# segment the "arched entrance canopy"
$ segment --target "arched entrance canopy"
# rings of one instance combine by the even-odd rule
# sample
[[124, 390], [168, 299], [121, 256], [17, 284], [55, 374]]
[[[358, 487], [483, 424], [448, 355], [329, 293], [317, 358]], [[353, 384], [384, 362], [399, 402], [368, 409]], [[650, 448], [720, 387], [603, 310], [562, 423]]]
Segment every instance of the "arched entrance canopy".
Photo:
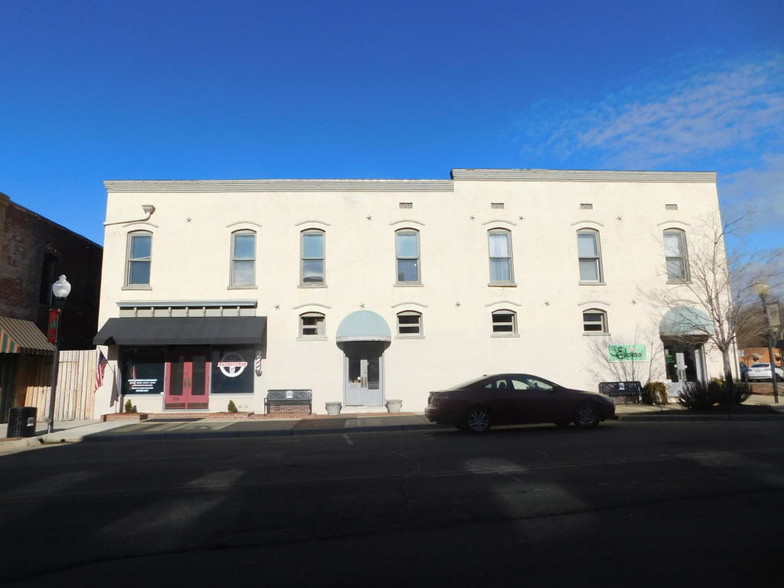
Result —
[[693, 306], [681, 306], [669, 310], [662, 318], [659, 325], [659, 333], [662, 338], [670, 338], [675, 339], [687, 337], [702, 337], [706, 339], [714, 330], [714, 325], [710, 318], [704, 310]]
[[336, 339], [337, 346], [348, 355], [353, 355], [357, 353], [371, 357], [378, 357], [388, 348], [391, 342], [391, 331], [384, 318], [374, 312], [367, 310], [361, 310], [350, 313], [340, 323], [337, 330]]

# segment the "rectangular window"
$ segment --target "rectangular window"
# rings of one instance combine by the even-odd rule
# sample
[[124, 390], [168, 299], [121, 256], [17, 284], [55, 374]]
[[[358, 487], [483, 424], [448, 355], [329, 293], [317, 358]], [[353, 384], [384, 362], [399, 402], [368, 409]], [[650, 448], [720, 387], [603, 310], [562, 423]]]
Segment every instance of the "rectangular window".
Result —
[[306, 285], [320, 285], [325, 283], [325, 259], [324, 232], [319, 230], [303, 231], [301, 246], [302, 253], [301, 268], [301, 284]]
[[515, 312], [507, 311], [497, 311], [492, 313], [492, 327], [493, 333], [502, 334], [517, 334], [516, 317]]
[[127, 282], [127, 286], [148, 286], [150, 282], [151, 250], [152, 234], [145, 232], [143, 233], [133, 233], [129, 234], [128, 253]]
[[255, 246], [256, 238], [255, 233], [250, 232], [233, 233], [232, 246], [232, 259], [231, 286], [251, 286], [255, 285]]
[[422, 335], [422, 314], [415, 312], [405, 312], [397, 315], [398, 319], [398, 335]]
[[396, 232], [396, 247], [397, 283], [420, 283], [419, 258], [419, 244], [418, 231], [412, 230], [401, 230]]
[[511, 237], [509, 231], [503, 230], [495, 230], [488, 233], [489, 245], [490, 277], [491, 284], [509, 284], [513, 283]]
[[602, 282], [602, 274], [599, 237], [598, 232], [591, 230], [578, 232], [578, 248], [579, 262], [580, 282]]
[[669, 282], [684, 282], [689, 280], [688, 264], [686, 250], [685, 233], [680, 230], [668, 230], [664, 232], [664, 245], [666, 260], [666, 264], [667, 278]]

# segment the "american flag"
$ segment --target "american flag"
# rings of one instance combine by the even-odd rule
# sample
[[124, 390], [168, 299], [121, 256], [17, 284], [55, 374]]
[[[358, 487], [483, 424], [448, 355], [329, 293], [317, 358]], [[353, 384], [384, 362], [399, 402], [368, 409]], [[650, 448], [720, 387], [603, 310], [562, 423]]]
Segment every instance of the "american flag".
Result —
[[105, 370], [108, 363], [107, 359], [99, 349], [99, 355], [96, 369], [95, 380], [95, 390], [101, 387], [103, 383]]

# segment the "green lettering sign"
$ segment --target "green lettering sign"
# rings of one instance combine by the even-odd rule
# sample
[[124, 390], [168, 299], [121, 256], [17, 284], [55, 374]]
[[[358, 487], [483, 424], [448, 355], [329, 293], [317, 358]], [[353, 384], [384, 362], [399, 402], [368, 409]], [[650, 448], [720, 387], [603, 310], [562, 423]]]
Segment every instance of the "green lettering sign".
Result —
[[647, 349], [645, 345], [608, 345], [608, 358], [610, 362], [639, 361], [647, 361]]

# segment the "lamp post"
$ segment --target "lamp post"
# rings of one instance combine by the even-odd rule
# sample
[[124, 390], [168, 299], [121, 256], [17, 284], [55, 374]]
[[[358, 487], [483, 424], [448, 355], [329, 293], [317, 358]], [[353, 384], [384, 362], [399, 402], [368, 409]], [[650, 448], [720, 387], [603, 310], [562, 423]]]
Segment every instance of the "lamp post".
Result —
[[48, 414], [47, 421], [47, 432], [52, 434], [54, 421], [56, 390], [59, 367], [59, 326], [60, 316], [67, 297], [71, 290], [71, 285], [66, 279], [65, 275], [61, 275], [57, 281], [52, 285], [53, 301], [53, 308], [50, 308], [49, 317], [48, 340], [54, 345], [52, 371]]
[[770, 364], [774, 398], [774, 403], [779, 403], [778, 389], [777, 384], [777, 377], [771, 339], [771, 334], [772, 322], [771, 318], [772, 314], [770, 306], [774, 306], [776, 313], [776, 321], [778, 324], [778, 304], [769, 305], [767, 301], [770, 290], [770, 285], [762, 281], [755, 284], [755, 292], [759, 295], [765, 319], [767, 344]]

